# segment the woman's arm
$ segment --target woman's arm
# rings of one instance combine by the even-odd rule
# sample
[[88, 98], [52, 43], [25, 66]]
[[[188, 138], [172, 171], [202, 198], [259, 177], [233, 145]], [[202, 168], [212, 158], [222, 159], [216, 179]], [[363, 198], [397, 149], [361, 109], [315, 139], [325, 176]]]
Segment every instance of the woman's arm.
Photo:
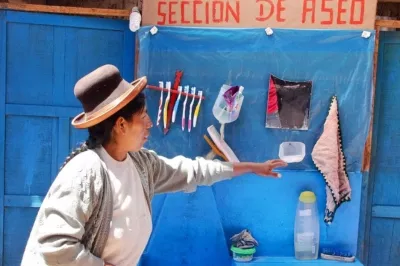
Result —
[[236, 176], [248, 173], [253, 173], [262, 176], [269, 176], [277, 178], [280, 178], [281, 176], [280, 174], [273, 171], [275, 168], [282, 167], [286, 167], [287, 163], [281, 160], [270, 160], [272, 161], [267, 161], [263, 163], [253, 163], [249, 162], [237, 163], [233, 163], [234, 175], [235, 176]]
[[286, 163], [280, 160], [274, 160], [261, 163], [235, 163], [223, 162], [216, 160], [207, 160], [201, 157], [199, 157], [193, 160], [182, 156], [178, 156], [171, 159], [160, 156], [153, 152], [150, 152], [151, 156], [151, 162], [153, 169], [153, 180], [155, 193], [159, 193], [181, 191], [191, 192], [197, 189], [195, 187], [204, 185], [208, 186], [220, 181], [229, 179], [236, 176], [248, 173], [253, 173], [264, 176], [278, 177], [278, 174], [273, 172], [274, 168], [286, 166]]

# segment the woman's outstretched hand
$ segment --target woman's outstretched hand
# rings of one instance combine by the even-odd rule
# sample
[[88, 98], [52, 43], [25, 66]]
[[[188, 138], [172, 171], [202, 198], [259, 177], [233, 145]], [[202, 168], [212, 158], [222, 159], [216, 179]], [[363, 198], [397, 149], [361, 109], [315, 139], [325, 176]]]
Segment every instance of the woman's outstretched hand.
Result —
[[253, 173], [262, 176], [268, 176], [276, 178], [280, 178], [280, 174], [274, 171], [275, 168], [283, 167], [287, 167], [287, 163], [279, 159], [274, 159], [276, 160], [271, 160], [261, 163], [249, 163], [245, 162], [241, 163], [233, 163], [234, 175], [236, 176], [248, 173]]
[[276, 168], [282, 167], [286, 167], [287, 165], [287, 163], [281, 160], [277, 159], [278, 160], [273, 160], [267, 161], [263, 163], [257, 164], [254, 170], [252, 171], [256, 174], [262, 176], [269, 176], [277, 178], [281, 177], [280, 174], [273, 171]]

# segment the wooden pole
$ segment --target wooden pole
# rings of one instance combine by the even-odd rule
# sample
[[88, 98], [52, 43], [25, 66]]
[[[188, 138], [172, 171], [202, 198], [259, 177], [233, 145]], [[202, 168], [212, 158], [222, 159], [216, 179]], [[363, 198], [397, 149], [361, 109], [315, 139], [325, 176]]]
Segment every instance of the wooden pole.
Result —
[[128, 19], [131, 11], [122, 9], [111, 9], [89, 8], [76, 7], [58, 6], [39, 5], [29, 4], [5, 3], [0, 3], [0, 9], [5, 9], [23, 11], [33, 12], [52, 13], [64, 14], [79, 15], [97, 16], [110, 17], [119, 17], [123, 18]]
[[372, 142], [373, 125], [374, 115], [374, 106], [376, 89], [377, 79], [378, 56], [379, 49], [379, 45], [380, 29], [382, 27], [377, 24], [375, 28], [376, 30], [374, 53], [373, 58], [374, 56], [373, 69], [373, 80], [372, 97], [372, 101], [371, 118], [370, 122], [368, 135], [364, 150], [363, 163], [362, 171], [369, 171], [370, 169], [371, 158]]

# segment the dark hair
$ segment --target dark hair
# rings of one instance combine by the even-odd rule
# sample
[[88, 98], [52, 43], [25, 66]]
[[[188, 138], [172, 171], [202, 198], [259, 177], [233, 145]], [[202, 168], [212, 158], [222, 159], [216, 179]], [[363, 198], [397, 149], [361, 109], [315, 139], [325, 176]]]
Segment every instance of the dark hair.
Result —
[[141, 92], [130, 102], [115, 114], [98, 124], [88, 128], [89, 135], [87, 140], [78, 147], [67, 157], [60, 170], [73, 158], [80, 153], [85, 151], [89, 149], [95, 149], [101, 145], [109, 142], [111, 137], [112, 129], [115, 124], [116, 120], [120, 117], [122, 117], [130, 122], [132, 115], [143, 111], [145, 107], [145, 95]]

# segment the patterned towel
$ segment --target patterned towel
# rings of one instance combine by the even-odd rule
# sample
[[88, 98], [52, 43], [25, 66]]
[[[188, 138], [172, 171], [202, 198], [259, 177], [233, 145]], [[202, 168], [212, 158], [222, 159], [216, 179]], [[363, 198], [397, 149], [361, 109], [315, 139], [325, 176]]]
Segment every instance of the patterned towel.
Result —
[[337, 209], [343, 202], [350, 201], [351, 197], [351, 189], [348, 176], [346, 172], [346, 166], [344, 154], [342, 150], [342, 144], [340, 128], [338, 105], [336, 95], [332, 99], [330, 109], [324, 125], [323, 131], [319, 139], [315, 145], [312, 152], [312, 158], [316, 166], [324, 177], [326, 185], [326, 193], [327, 197], [326, 202], [325, 216], [324, 221], [329, 224], [333, 221], [334, 216]]

